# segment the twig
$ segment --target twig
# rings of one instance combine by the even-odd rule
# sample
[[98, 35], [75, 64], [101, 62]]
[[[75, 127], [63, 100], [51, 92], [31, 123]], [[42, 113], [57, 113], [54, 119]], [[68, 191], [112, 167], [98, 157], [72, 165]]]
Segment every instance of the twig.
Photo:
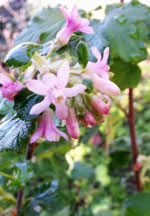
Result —
[[[129, 88], [129, 111], [128, 118], [130, 133], [132, 148], [133, 157], [134, 165], [137, 161], [138, 153], [138, 149], [136, 141], [135, 126], [134, 110], [133, 103], [133, 89], [131, 88]], [[140, 179], [140, 171], [139, 169], [135, 171], [136, 182], [137, 188], [137, 189], [139, 192], [143, 190], [142, 187], [142, 185]]]
[[[16, 210], [18, 215], [20, 212], [20, 211], [22, 204], [24, 193], [24, 189], [20, 189], [18, 192], [17, 199]], [[26, 156], [26, 160], [31, 160], [33, 156], [36, 146], [37, 148], [37, 143], [30, 144], [29, 142], [27, 151]]]

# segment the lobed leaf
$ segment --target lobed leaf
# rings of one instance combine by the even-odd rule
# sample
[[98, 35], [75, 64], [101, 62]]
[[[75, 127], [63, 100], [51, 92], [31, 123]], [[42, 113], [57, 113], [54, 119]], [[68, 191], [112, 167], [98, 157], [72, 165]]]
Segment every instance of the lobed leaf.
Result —
[[15, 115], [15, 116], [14, 116], [0, 125], [0, 151], [6, 150], [10, 150], [14, 151], [21, 152], [24, 150], [27, 145], [29, 141], [29, 136], [32, 132], [33, 134], [34, 126], [33, 122], [29, 121], [26, 121], [22, 120]]

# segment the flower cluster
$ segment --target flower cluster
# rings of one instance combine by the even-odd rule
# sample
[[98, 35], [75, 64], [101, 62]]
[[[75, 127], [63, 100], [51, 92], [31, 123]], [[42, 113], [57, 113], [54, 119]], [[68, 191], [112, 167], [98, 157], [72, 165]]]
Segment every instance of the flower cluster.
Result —
[[[52, 48], [47, 56], [42, 56], [37, 52], [33, 53], [32, 60], [33, 64], [39, 73], [27, 80], [24, 80], [24, 85], [17, 81], [15, 82], [10, 78], [3, 74], [0, 75], [0, 79], [2, 96], [12, 100], [21, 88], [26, 87], [31, 91], [39, 95], [43, 96], [43, 100], [40, 103], [33, 105], [30, 111], [30, 115], [36, 114], [40, 114], [39, 122], [39, 126], [30, 139], [31, 144], [41, 137], [45, 137], [49, 141], [58, 142], [61, 136], [68, 140], [68, 136], [63, 132], [57, 128], [54, 122], [54, 114], [58, 119], [62, 120], [63, 125], [66, 125], [67, 132], [70, 137], [77, 139], [80, 135], [79, 123], [87, 127], [90, 127], [103, 122], [110, 111], [111, 96], [118, 95], [120, 94], [120, 90], [117, 85], [110, 81], [109, 70], [109, 66], [106, 64], [109, 56], [109, 49], [108, 47], [103, 51], [103, 57], [96, 47], [92, 47], [92, 52], [98, 61], [94, 62], [89, 61], [85, 69], [83, 69], [79, 63], [73, 65], [70, 59], [58, 57], [58, 55], [49, 55], [56, 51], [54, 45]], [[77, 30], [88, 34], [92, 34], [93, 30], [91, 26], [89, 26], [89, 19], [81, 18], [75, 5], [69, 15], [65, 7], [60, 6], [60, 9], [66, 20], [66, 25], [56, 34], [57, 50], [58, 48], [58, 43], [60, 48], [68, 43], [73, 32], [77, 31]]]

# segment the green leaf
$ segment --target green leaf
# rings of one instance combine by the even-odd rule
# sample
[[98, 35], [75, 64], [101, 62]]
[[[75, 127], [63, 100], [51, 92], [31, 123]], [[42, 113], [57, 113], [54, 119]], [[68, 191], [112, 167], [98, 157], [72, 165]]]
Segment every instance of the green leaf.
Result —
[[14, 104], [14, 108], [17, 112], [17, 116], [21, 119], [26, 121], [38, 118], [39, 115], [30, 115], [29, 113], [33, 105], [34, 105], [42, 101], [43, 99], [43, 97], [35, 94], [31, 92], [26, 88], [22, 89], [15, 97], [14, 102], [15, 102]]
[[150, 203], [149, 205], [150, 197], [150, 193], [146, 192], [143, 192], [139, 193], [130, 197], [126, 203], [127, 208], [126, 211], [125, 216], [149, 216], [150, 214]]
[[21, 188], [25, 188], [26, 184], [30, 182], [30, 180], [34, 177], [34, 173], [31, 169], [30, 163], [28, 162], [24, 162], [26, 163], [18, 163], [14, 166], [16, 166], [16, 174], [11, 182], [9, 186], [13, 188], [17, 188], [15, 189]]
[[19, 44], [19, 43], [32, 41], [33, 42], [37, 42], [40, 37], [40, 43], [44, 43], [48, 41], [53, 39], [56, 35], [57, 33], [62, 27], [65, 22], [64, 18], [62, 14], [58, 8], [52, 8], [48, 7], [43, 9], [36, 14], [35, 15], [29, 22], [27, 26], [22, 32], [21, 34], [16, 37], [15, 44]]
[[29, 141], [29, 136], [32, 132], [33, 133], [34, 128], [34, 124], [30, 121], [24, 121], [20, 119], [15, 116], [12, 117], [12, 118], [6, 121], [0, 125], [0, 151], [6, 150], [10, 150], [14, 151], [21, 152], [24, 150], [27, 145]]
[[11, 50], [10, 51], [7, 55], [5, 61], [5, 63], [9, 66], [18, 67], [23, 65], [27, 65], [28, 61], [29, 62], [31, 58], [31, 56], [35, 50], [38, 50], [43, 47], [42, 46], [34, 43], [25, 43], [21, 44], [15, 47]]
[[[148, 34], [148, 30], [146, 26], [145, 21], [150, 19], [150, 13], [149, 8], [144, 5], [140, 3], [136, 4], [131, 3], [119, 6], [112, 6], [111, 9], [107, 10], [107, 14], [104, 20], [98, 23], [98, 21], [90, 22], [95, 32], [93, 39], [92, 35], [86, 36], [86, 38], [91, 46], [96, 46], [102, 51], [106, 45], [111, 47], [111, 58], [120, 58], [126, 62], [137, 62], [141, 61], [145, 59], [147, 55], [146, 49], [144, 45], [144, 39], [146, 38], [146, 34]], [[142, 25], [142, 30], [141, 28]]]
[[91, 93], [93, 90], [94, 86], [92, 81], [87, 79], [85, 79], [82, 81], [82, 85], [83, 84], [87, 87], [85, 91], [88, 93]]
[[[104, 48], [108, 46], [109, 46], [109, 41], [107, 41], [104, 35], [101, 30], [101, 22], [98, 20], [91, 20], [90, 24], [92, 27], [94, 31], [94, 34], [88, 34], [84, 35], [85, 38], [89, 45], [89, 47], [97, 47], [100, 52], [103, 52]], [[90, 48], [90, 53], [89, 51], [90, 56], [90, 60], [95, 60], [95, 58], [92, 53]]]
[[90, 166], [92, 165], [87, 164], [83, 164], [83, 163], [79, 161], [77, 162], [76, 162], [73, 169], [71, 173], [73, 178], [74, 179], [76, 180], [80, 178], [90, 178], [94, 177], [94, 169]]
[[49, 188], [42, 192], [43, 193], [38, 193], [38, 194], [34, 196], [33, 200], [28, 204], [25, 210], [27, 210], [25, 211], [31, 214], [29, 215], [36, 215], [36, 213], [37, 213], [35, 208], [36, 206], [40, 206], [42, 209], [43, 210], [47, 210], [50, 216], [51, 215], [57, 215], [55, 214], [64, 208], [64, 201], [62, 197], [61, 198], [61, 193], [59, 187], [59, 182], [57, 180], [53, 180]]
[[7, 98], [4, 98], [0, 97], [0, 116], [3, 116], [8, 114], [8, 112], [12, 112], [13, 108], [13, 104], [15, 103], [9, 101]]
[[85, 68], [88, 62], [89, 58], [89, 53], [87, 43], [86, 43], [82, 41], [81, 41], [77, 44], [76, 49], [76, 51], [78, 58], [79, 63], [84, 67], [82, 68]]
[[131, 152], [129, 150], [123, 149], [119, 149], [121, 150], [117, 150], [110, 153], [111, 162], [110, 164], [111, 170], [113, 169], [117, 170], [118, 169], [123, 169], [127, 167], [128, 165], [129, 167], [129, 163], [131, 160]]
[[132, 87], [136, 87], [139, 82], [140, 82], [141, 78], [141, 71], [139, 67], [137, 65], [129, 63], [124, 62], [119, 59], [114, 59], [114, 60], [111, 65], [111, 71], [114, 72], [114, 76], [112, 80], [114, 82], [119, 86], [121, 90]]

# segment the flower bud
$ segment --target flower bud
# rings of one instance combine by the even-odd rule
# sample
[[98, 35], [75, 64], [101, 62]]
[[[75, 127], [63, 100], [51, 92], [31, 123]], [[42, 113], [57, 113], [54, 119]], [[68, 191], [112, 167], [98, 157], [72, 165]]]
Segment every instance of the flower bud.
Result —
[[108, 105], [101, 99], [99, 95], [94, 95], [91, 99], [91, 101], [90, 102], [93, 108], [100, 113], [106, 115], [109, 113], [110, 109]]
[[80, 132], [78, 120], [76, 116], [76, 114], [74, 108], [72, 107], [73, 108], [69, 108], [68, 112], [68, 116], [66, 120], [66, 125], [67, 131], [70, 136], [75, 139], [78, 139], [80, 135]]
[[86, 113], [84, 119], [86, 122], [92, 126], [94, 126], [96, 123], [95, 117], [92, 115], [92, 113], [87, 110], [86, 109]]

